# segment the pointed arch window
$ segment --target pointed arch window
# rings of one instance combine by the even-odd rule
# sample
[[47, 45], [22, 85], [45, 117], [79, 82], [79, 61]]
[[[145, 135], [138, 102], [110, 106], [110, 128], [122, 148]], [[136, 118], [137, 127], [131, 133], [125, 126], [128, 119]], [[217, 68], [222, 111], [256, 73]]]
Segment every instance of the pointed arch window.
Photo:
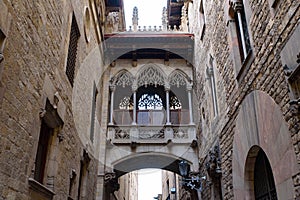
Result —
[[121, 100], [119, 104], [119, 109], [122, 110], [133, 110], [133, 102], [132, 98], [128, 97], [130, 96], [126, 96], [122, 99]]
[[177, 97], [178, 96], [171, 96], [170, 99], [170, 108], [171, 110], [175, 110], [182, 109], [182, 105], [180, 101]]
[[256, 158], [255, 164], [254, 175], [254, 184], [255, 200], [277, 200], [277, 195], [276, 191], [275, 184], [271, 167], [267, 157], [264, 152], [260, 149]]

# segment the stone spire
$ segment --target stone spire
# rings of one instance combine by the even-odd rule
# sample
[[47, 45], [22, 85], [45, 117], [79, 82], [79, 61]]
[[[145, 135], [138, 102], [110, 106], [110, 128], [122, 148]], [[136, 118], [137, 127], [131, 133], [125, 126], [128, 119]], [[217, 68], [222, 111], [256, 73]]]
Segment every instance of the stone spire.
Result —
[[138, 14], [138, 8], [135, 6], [133, 9], [133, 13], [132, 22], [133, 30], [135, 33], [138, 29], [138, 19], [139, 21]]
[[184, 6], [182, 8], [181, 24], [181, 31], [186, 32], [188, 32], [188, 19], [187, 10], [187, 6], [185, 3]]
[[168, 21], [167, 16], [167, 11], [166, 7], [163, 7], [162, 18], [162, 25], [163, 31], [167, 31], [167, 25]]

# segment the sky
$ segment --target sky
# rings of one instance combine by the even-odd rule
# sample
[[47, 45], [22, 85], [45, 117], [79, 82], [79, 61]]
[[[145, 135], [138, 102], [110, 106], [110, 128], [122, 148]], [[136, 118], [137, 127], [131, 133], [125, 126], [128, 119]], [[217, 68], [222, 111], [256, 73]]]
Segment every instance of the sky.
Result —
[[153, 200], [157, 195], [162, 193], [162, 171], [159, 169], [143, 169], [138, 171], [138, 200]]
[[139, 26], [143, 27], [144, 26], [160, 26], [162, 23], [162, 19], [161, 21], [163, 7], [167, 7], [167, 0], [124, 0], [125, 18], [126, 22], [126, 26], [127, 28], [132, 25], [132, 15], [134, 6], [138, 6]]

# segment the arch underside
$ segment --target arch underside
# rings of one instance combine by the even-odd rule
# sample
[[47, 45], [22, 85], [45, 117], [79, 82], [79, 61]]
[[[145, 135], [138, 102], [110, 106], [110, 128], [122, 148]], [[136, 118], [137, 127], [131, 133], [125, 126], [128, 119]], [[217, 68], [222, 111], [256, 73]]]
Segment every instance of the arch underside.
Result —
[[166, 170], [174, 172], [179, 175], [178, 162], [184, 159], [188, 162], [190, 166], [190, 170], [194, 172], [198, 171], [199, 166], [197, 162], [198, 158], [196, 150], [192, 148], [188, 145], [169, 144], [164, 146], [158, 145], [144, 145], [138, 146], [133, 152], [125, 145], [120, 146], [116, 146], [108, 151], [107, 152], [106, 166], [116, 173], [120, 176], [126, 173], [140, 169], [149, 168], [157, 168]]
[[141, 153], [143, 154], [138, 154], [134, 156], [130, 156], [120, 161], [114, 165], [114, 170], [116, 173], [117, 177], [119, 177], [129, 172], [141, 169], [150, 168], [154, 168], [166, 170], [174, 172], [178, 174], [179, 174], [178, 163], [180, 162], [180, 158], [178, 158], [168, 155], [161, 154], [145, 153]]

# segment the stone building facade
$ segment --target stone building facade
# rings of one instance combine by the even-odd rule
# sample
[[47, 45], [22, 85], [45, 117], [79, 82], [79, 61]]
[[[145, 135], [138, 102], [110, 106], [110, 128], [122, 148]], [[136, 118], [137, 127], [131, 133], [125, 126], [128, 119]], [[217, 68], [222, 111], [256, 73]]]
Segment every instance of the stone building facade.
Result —
[[[227, 0], [214, 1], [202, 0], [168, 1], [168, 12], [164, 9], [162, 27], [138, 27], [135, 22], [132, 29], [125, 31], [123, 0], [12, 1], [2, 0], [0, 4], [0, 178], [0, 199], [119, 199], [131, 193], [126, 190], [126, 182], [132, 178], [118, 178], [127, 173], [142, 168], [151, 167], [160, 168], [179, 173], [179, 161], [186, 160], [192, 174], [201, 178], [201, 190], [196, 191], [188, 187], [179, 188], [178, 192], [186, 199], [300, 199], [300, 139], [299, 135], [300, 105], [299, 67], [300, 59], [300, 3], [296, 0], [263, 0], [259, 1]], [[140, 115], [132, 108], [149, 89], [162, 109]], [[112, 92], [123, 74], [131, 74], [131, 85], [121, 81], [130, 92], [128, 104], [113, 103], [119, 97]], [[115, 106], [125, 108], [132, 121], [124, 126], [117, 123]], [[151, 72], [144, 69], [151, 69], [157, 79], [144, 78], [143, 73]], [[157, 117], [145, 122], [141, 116], [153, 116]], [[175, 99], [173, 109], [169, 104], [169, 98]], [[171, 89], [174, 85], [180, 88], [177, 93]], [[139, 122], [146, 123], [147, 126], [139, 126]], [[160, 119], [159, 126], [153, 122]], [[183, 92], [183, 99], [178, 99]], [[157, 92], [159, 98], [152, 92]]]

